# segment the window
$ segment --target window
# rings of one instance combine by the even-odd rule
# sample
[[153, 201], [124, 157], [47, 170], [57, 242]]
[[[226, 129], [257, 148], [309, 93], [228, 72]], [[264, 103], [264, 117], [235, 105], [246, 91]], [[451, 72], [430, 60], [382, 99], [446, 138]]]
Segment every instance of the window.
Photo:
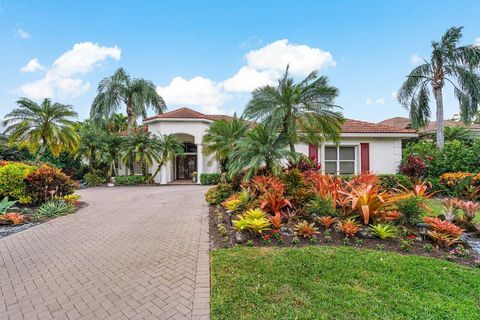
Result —
[[324, 167], [325, 173], [332, 174], [355, 174], [356, 170], [356, 147], [352, 146], [347, 147], [345, 146], [335, 147], [337, 146], [326, 146], [325, 148]]

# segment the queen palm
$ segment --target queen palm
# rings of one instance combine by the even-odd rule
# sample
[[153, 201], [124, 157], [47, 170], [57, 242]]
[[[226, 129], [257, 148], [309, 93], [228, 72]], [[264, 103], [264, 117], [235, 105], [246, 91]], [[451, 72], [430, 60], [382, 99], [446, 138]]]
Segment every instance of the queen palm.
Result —
[[72, 106], [58, 103], [52, 103], [50, 99], [44, 99], [40, 105], [27, 98], [21, 98], [16, 102], [18, 107], [5, 116], [3, 123], [6, 128], [5, 132], [9, 137], [10, 142], [20, 142], [28, 147], [32, 152], [37, 151], [35, 162], [39, 162], [48, 147], [54, 156], [58, 156], [63, 151], [73, 151], [78, 147], [79, 141], [79, 137], [76, 131], [77, 123], [73, 120], [77, 115]]
[[307, 132], [311, 142], [313, 137], [316, 144], [326, 139], [336, 142], [339, 140], [341, 128], [344, 119], [341, 113], [335, 110], [340, 108], [333, 103], [339, 93], [338, 89], [328, 84], [328, 77], [319, 75], [317, 70], [311, 72], [304, 80], [296, 84], [293, 79], [289, 77], [289, 66], [287, 66], [284, 76], [278, 82], [277, 87], [269, 85], [255, 89], [244, 113], [245, 118], [277, 125], [280, 131], [286, 138], [291, 152], [295, 152], [295, 144], [302, 140]]
[[182, 156], [184, 149], [183, 143], [179, 140], [177, 136], [173, 134], [168, 135], [164, 134], [156, 138], [156, 140], [159, 156], [159, 160], [157, 168], [153, 175], [152, 179], [154, 179], [160, 171], [163, 166], [169, 161], [173, 159], [177, 156]]
[[234, 114], [233, 118], [229, 121], [225, 120], [217, 120], [213, 122], [203, 137], [203, 142], [205, 146], [203, 151], [206, 155], [215, 154], [215, 157], [219, 162], [222, 173], [226, 171], [227, 166], [231, 152], [235, 143], [243, 137], [248, 127], [248, 126], [244, 120], [240, 119]]
[[430, 101], [430, 96], [432, 92], [436, 103], [436, 138], [437, 146], [442, 149], [444, 145], [444, 124], [443, 89], [446, 83], [451, 84], [455, 95], [459, 102], [461, 120], [466, 123], [470, 122], [477, 112], [480, 95], [480, 77], [475, 70], [480, 64], [480, 47], [472, 45], [458, 46], [460, 40], [462, 36], [462, 27], [452, 27], [444, 34], [439, 42], [433, 41], [430, 59], [412, 70], [400, 89], [398, 95], [399, 102], [409, 110], [412, 127], [416, 129], [423, 127], [429, 122], [431, 116]]
[[147, 115], [147, 109], [151, 108], [158, 113], [163, 113], [166, 109], [166, 105], [162, 97], [156, 91], [154, 84], [150, 81], [143, 79], [131, 79], [127, 72], [123, 68], [119, 68], [112, 76], [104, 78], [99, 84], [98, 89], [98, 93], [93, 102], [91, 108], [91, 117], [97, 119], [102, 117], [108, 118], [119, 109], [122, 104], [124, 104], [128, 120], [128, 126], [131, 132], [135, 126], [136, 120], [141, 115], [144, 119]]
[[231, 177], [246, 169], [245, 179], [249, 178], [258, 171], [264, 167], [267, 172], [275, 174], [279, 174], [282, 167], [282, 160], [288, 158], [296, 160], [297, 154], [291, 151], [287, 148], [288, 142], [286, 135], [278, 132], [277, 127], [266, 124], [259, 124], [245, 134], [244, 137], [236, 142], [230, 156], [231, 160], [228, 165], [228, 170]]
[[[122, 160], [125, 164], [131, 168], [133, 167], [133, 161], [141, 164], [142, 173], [145, 177], [147, 174], [147, 166], [153, 165], [153, 162], [160, 162], [159, 150], [158, 149], [158, 144], [155, 138], [151, 136], [151, 132], [145, 132], [142, 130], [138, 130], [125, 137], [122, 147], [124, 151], [123, 153]], [[130, 170], [130, 174], [133, 175], [134, 174], [133, 170]]]

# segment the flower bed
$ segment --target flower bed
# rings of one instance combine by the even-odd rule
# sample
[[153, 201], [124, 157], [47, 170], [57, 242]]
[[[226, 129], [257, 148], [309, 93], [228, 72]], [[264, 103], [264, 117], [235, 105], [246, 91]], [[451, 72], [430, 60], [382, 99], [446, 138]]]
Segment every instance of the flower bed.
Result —
[[480, 256], [462, 240], [467, 232], [471, 235], [480, 232], [480, 220], [477, 214], [479, 205], [474, 202], [455, 199], [445, 200], [444, 213], [438, 217], [430, 217], [436, 214], [428, 207], [429, 185], [425, 183], [411, 186], [398, 185], [394, 190], [384, 188], [376, 175], [367, 174], [351, 177], [348, 181], [336, 176], [323, 175], [313, 171], [302, 172], [297, 169], [290, 169], [283, 172], [279, 177], [259, 176], [242, 185], [242, 190], [236, 193], [225, 185], [216, 186], [208, 192], [206, 198], [208, 202], [219, 205], [210, 207], [210, 233], [214, 247], [230, 247], [235, 245], [252, 246], [300, 246], [313, 245], [346, 246], [384, 250], [442, 258], [472, 265], [480, 263]]

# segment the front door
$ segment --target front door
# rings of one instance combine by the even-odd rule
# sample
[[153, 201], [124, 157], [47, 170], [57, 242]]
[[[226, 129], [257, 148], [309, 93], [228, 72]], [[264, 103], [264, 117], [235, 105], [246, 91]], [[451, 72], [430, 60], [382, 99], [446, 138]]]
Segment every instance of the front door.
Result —
[[178, 156], [176, 161], [177, 167], [177, 179], [192, 179], [192, 176], [193, 172], [196, 172], [197, 164], [197, 156], [195, 155], [186, 155], [182, 158]]

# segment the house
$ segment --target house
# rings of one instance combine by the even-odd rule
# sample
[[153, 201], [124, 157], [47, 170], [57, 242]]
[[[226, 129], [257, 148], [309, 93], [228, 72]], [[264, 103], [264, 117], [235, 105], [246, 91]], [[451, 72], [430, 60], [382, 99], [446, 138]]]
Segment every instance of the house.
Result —
[[[323, 170], [327, 173], [356, 174], [365, 171], [370, 171], [382, 174], [391, 174], [396, 173], [402, 157], [402, 140], [418, 136], [413, 130], [348, 119], [343, 123], [340, 143], [338, 146], [328, 141], [320, 146], [309, 145], [302, 143], [296, 145], [296, 150], [321, 163]], [[173, 111], [147, 118], [143, 122], [149, 132], [156, 135], [165, 134], [174, 134], [183, 142], [185, 155], [177, 158], [163, 166], [160, 173], [155, 179], [157, 183], [164, 184], [177, 180], [186, 180], [191, 178], [194, 171], [198, 174], [219, 172], [219, 165], [214, 156], [203, 154], [203, 137], [212, 122], [221, 119], [228, 120], [232, 117], [225, 115], [209, 115], [187, 108], [180, 108]], [[140, 168], [135, 166], [135, 173], [141, 173]], [[125, 174], [126, 168], [120, 168], [120, 173]], [[156, 169], [156, 164], [148, 171], [152, 172]]]
[[[378, 123], [380, 125], [384, 125], [404, 129], [410, 129], [411, 127], [410, 123], [410, 119], [405, 117], [394, 117], [392, 118], [386, 119]], [[470, 129], [472, 133], [476, 136], [480, 136], [480, 124], [475, 123], [468, 125], [466, 125], [459, 121], [450, 119], [444, 120], [444, 127], [464, 126], [469, 129]], [[426, 134], [434, 134], [436, 131], [436, 121], [430, 121], [427, 126], [418, 130], [419, 135]]]

